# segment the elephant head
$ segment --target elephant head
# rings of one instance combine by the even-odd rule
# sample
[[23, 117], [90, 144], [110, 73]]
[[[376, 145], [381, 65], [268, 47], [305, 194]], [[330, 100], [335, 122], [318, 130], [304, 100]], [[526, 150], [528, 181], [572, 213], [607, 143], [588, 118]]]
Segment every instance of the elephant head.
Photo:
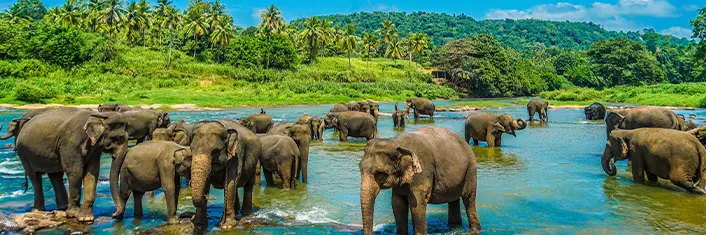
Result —
[[[127, 125], [127, 120], [123, 114], [115, 112], [108, 112], [106, 113], [94, 114], [89, 117], [84, 125], [84, 131], [88, 138], [87, 147], [98, 151], [113, 154], [113, 161], [111, 164], [109, 181], [111, 193], [115, 205], [119, 205], [119, 192], [118, 188], [119, 172], [128, 150], [127, 146], [128, 136], [126, 129]], [[87, 153], [89, 149], [83, 149]]]
[[602, 166], [604, 170], [608, 175], [613, 176], [617, 174], [617, 170], [614, 163], [611, 160], [615, 159], [615, 161], [627, 159], [628, 158], [629, 150], [627, 143], [628, 139], [627, 131], [616, 131], [611, 133], [605, 147], [602, 157]]
[[524, 119], [520, 118], [516, 120], [513, 120], [512, 117], [506, 114], [505, 114], [498, 116], [496, 123], [496, 124], [501, 124], [504, 130], [502, 132], [516, 136], [516, 130], [522, 130], [526, 128], [527, 127], [527, 123]]
[[[25, 122], [22, 118], [17, 118], [15, 119], [14, 119], [9, 123], [7, 132], [4, 136], [0, 137], [1, 140], [5, 140], [18, 135], [19, 133], [20, 128], [22, 124], [20, 123]], [[1, 130], [1, 126], [0, 128]]]
[[371, 108], [372, 108], [367, 101], [359, 101], [358, 103], [359, 111], [362, 112], [367, 113], [371, 113]]
[[414, 175], [422, 172], [422, 167], [416, 154], [411, 150], [400, 146], [398, 141], [387, 139], [377, 139], [369, 142], [359, 165], [361, 176], [360, 194], [364, 233], [367, 234], [372, 234], [375, 200], [381, 189], [388, 189], [394, 187], [403, 187], [411, 183]]
[[309, 122], [309, 127], [311, 132], [316, 139], [317, 140], [321, 140], [323, 131], [325, 127], [324, 121], [321, 120], [323, 119], [312, 117]]
[[173, 132], [166, 128], [158, 128], [154, 130], [152, 134], [152, 140], [163, 141], [173, 141], [174, 139], [174, 137]]
[[170, 123], [170, 118], [168, 112], [161, 110], [157, 110], [159, 111], [155, 111], [155, 113], [157, 116], [157, 127], [160, 128], [165, 128], [169, 127]]
[[415, 108], [414, 103], [414, 98], [408, 98], [405, 102], [406, 108], [406, 112], [409, 113], [410, 113], [410, 110]]
[[607, 135], [610, 136], [610, 134], [613, 130], [617, 129], [624, 128], [625, 116], [618, 112], [610, 112], [605, 119], [606, 126], [607, 130]]
[[100, 104], [97, 109], [100, 112], [113, 112], [118, 111], [117, 108], [118, 105], [116, 104]]
[[183, 120], [180, 121], [169, 126], [168, 130], [171, 134], [175, 143], [185, 146], [189, 146], [191, 141], [191, 126]]
[[254, 132], [256, 132], [254, 127], [254, 123], [248, 119], [246, 118], [241, 118], [237, 120], [239, 125], [243, 126], [250, 130]]
[[398, 105], [396, 104], [395, 103], [395, 108], [393, 114], [393, 120], [395, 127], [404, 127], [405, 125], [405, 120], [408, 119], [408, 115], [407, 111], [401, 110], [398, 109]]
[[706, 142], [706, 125], [702, 125], [702, 126], [696, 128], [688, 131], [688, 133], [693, 135], [703, 144], [705, 144]]
[[190, 180], [191, 178], [192, 153], [190, 147], [185, 147], [180, 149], [179, 149], [174, 152], [174, 157], [177, 174], [178, 174], [185, 177]]
[[327, 129], [336, 129], [337, 127], [337, 121], [338, 123], [337, 114], [335, 113], [330, 113], [325, 117], [324, 118], [324, 128]]
[[587, 120], [594, 120], [598, 119], [599, 116], [597, 108], [595, 105], [591, 105], [584, 108], [584, 113]]
[[227, 167], [227, 162], [232, 158], [237, 156], [238, 136], [238, 132], [233, 128], [226, 128], [222, 123], [214, 121], [203, 121], [198, 123], [194, 126], [192, 139], [190, 149], [192, 153], [191, 162], [191, 174], [192, 200], [193, 204], [197, 209], [194, 224], [199, 225], [204, 225], [207, 223], [206, 204], [207, 202], [205, 193], [208, 186], [210, 187], [209, 179], [210, 175], [213, 170], [217, 171], [222, 170]]

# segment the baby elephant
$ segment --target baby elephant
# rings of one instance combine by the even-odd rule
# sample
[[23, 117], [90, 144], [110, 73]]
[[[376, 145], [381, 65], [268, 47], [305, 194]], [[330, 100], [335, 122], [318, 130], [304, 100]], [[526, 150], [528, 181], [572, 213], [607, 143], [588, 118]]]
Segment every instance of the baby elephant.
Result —
[[394, 128], [405, 128], [406, 124], [406, 121], [408, 117], [408, 113], [404, 110], [399, 110], [397, 104], [395, 104], [395, 108], [393, 113], [392, 116], [393, 120]]
[[260, 158], [260, 162], [268, 185], [273, 185], [274, 183], [272, 173], [276, 173], [282, 181], [282, 189], [286, 190], [295, 188], [295, 182], [300, 154], [299, 150], [293, 139], [288, 136], [279, 134], [271, 134], [269, 135], [261, 136], [260, 140], [263, 146]]
[[132, 192], [134, 195], [134, 214], [135, 218], [142, 218], [142, 198], [145, 192], [155, 190], [161, 187], [164, 191], [167, 205], [168, 224], [174, 224], [179, 222], [176, 213], [179, 191], [181, 186], [180, 181], [180, 176], [184, 176], [190, 179], [191, 157], [191, 151], [189, 147], [179, 145], [173, 142], [165, 141], [147, 141], [134, 147], [128, 152], [120, 171], [120, 195], [113, 218], [122, 219], [124, 214], [125, 204]]
[[611, 176], [616, 175], [617, 171], [611, 159], [620, 160], [630, 158], [632, 162], [632, 173], [635, 182], [643, 183], [645, 174], [650, 182], [657, 182], [658, 178], [668, 179], [674, 184], [691, 192], [704, 195], [706, 183], [706, 150], [694, 136], [686, 132], [676, 130], [657, 128], [642, 128], [633, 130], [616, 130], [611, 132], [602, 157], [602, 165], [605, 172]]

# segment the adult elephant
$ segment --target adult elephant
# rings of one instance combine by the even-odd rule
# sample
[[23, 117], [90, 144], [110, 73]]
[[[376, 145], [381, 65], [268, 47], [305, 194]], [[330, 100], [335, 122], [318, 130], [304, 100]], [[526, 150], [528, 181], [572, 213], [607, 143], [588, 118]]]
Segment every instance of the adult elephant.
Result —
[[262, 152], [259, 159], [268, 185], [269, 186], [274, 184], [273, 173], [276, 173], [282, 181], [281, 189], [285, 190], [294, 189], [297, 174], [300, 155], [298, 148], [293, 139], [284, 135], [274, 134], [270, 134], [259, 137], [262, 144]]
[[410, 133], [405, 133], [391, 139], [379, 139], [369, 142], [359, 165], [361, 176], [360, 195], [364, 234], [368, 235], [372, 234], [374, 209], [375, 200], [381, 189], [392, 189], [392, 206], [398, 234], [408, 234], [408, 214], [411, 209], [414, 234], [427, 234], [426, 212], [427, 204], [439, 204], [448, 203], [448, 224], [454, 226], [461, 226], [460, 199], [464, 203], [470, 229], [477, 232], [481, 230], [475, 203], [477, 183], [477, 164], [473, 151], [464, 141], [462, 137], [449, 129], [429, 126]]
[[130, 106], [122, 104], [100, 104], [97, 109], [98, 109], [99, 112], [123, 112], [133, 110]]
[[346, 104], [335, 104], [330, 110], [329, 112], [331, 113], [344, 112], [349, 111], [349, 110]]
[[527, 106], [530, 122], [534, 122], [534, 117], [535, 113], [539, 113], [539, 121], [544, 122], [548, 122], [548, 109], [549, 103], [542, 99], [540, 99], [536, 98], [538, 99], [533, 99], [528, 102]]
[[434, 118], [433, 115], [436, 110], [436, 106], [433, 104], [431, 100], [424, 98], [408, 98], [405, 103], [406, 103], [406, 109], [407, 113], [410, 113], [410, 109], [414, 109], [414, 118], [416, 119], [420, 118], [420, 114], [429, 115], [431, 120], [435, 119]]
[[527, 126], [527, 122], [521, 118], [515, 120], [510, 116], [506, 114], [500, 115], [496, 115], [488, 113], [473, 111], [475, 112], [470, 112], [465, 122], [465, 139], [467, 143], [472, 139], [474, 146], [477, 146], [479, 141], [486, 141], [489, 147], [501, 146], [502, 142], [502, 134], [505, 133], [516, 136], [516, 130], [524, 130]]
[[606, 113], [606, 108], [600, 103], [596, 102], [584, 108], [584, 113], [587, 120], [601, 120], [605, 119]]
[[642, 183], [646, 175], [650, 182], [657, 182], [659, 178], [668, 179], [674, 184], [692, 193], [705, 194], [706, 178], [706, 151], [697, 138], [690, 134], [682, 131], [658, 128], [641, 128], [634, 130], [616, 130], [611, 132], [602, 156], [602, 167], [608, 175], [615, 176], [617, 171], [612, 159], [619, 160], [630, 159], [632, 163], [632, 174], [635, 182]]
[[312, 140], [318, 141], [322, 140], [322, 135], [324, 128], [324, 123], [320, 118], [316, 118], [310, 115], [306, 114], [300, 117], [299, 117], [296, 123], [297, 124], [305, 125], [309, 127], [310, 129], [310, 136]]
[[238, 119], [238, 124], [246, 127], [254, 133], [258, 134], [262, 134], [267, 133], [274, 125], [274, 121], [269, 115], [262, 113], [259, 114], [257, 114], [244, 118]]
[[192, 125], [188, 123], [183, 120], [180, 121], [170, 125], [167, 129], [172, 135], [172, 138], [174, 142], [180, 145], [185, 146], [189, 146], [191, 142], [191, 138], [193, 131], [193, 125]]
[[368, 141], [374, 139], [377, 133], [376, 123], [371, 114], [354, 111], [346, 111], [348, 112], [336, 113], [329, 113], [325, 119], [325, 128], [333, 128], [339, 132], [339, 137], [340, 141], [346, 142], [349, 137], [359, 137], [366, 138]]
[[359, 106], [358, 102], [352, 101], [344, 104], [347, 108], [347, 111], [360, 111], [361, 109], [360, 104]]
[[192, 199], [196, 212], [193, 222], [196, 226], [202, 227], [207, 225], [207, 196], [211, 186], [220, 189], [224, 189], [224, 206], [223, 215], [219, 225], [223, 229], [228, 229], [236, 226], [236, 216], [240, 210], [237, 188], [244, 187], [242, 210], [243, 215], [248, 215], [252, 213], [252, 193], [255, 182], [256, 167], [262, 150], [262, 144], [255, 134], [245, 127], [229, 120], [222, 121], [201, 121], [194, 126], [192, 140], [190, 147], [192, 152], [192, 168], [191, 177]]
[[607, 136], [609, 136], [611, 132], [616, 129], [632, 130], [633, 129], [650, 127], [680, 130], [684, 130], [684, 123], [677, 115], [667, 108], [649, 107], [636, 107], [638, 108], [627, 109], [610, 112], [605, 119], [606, 125]]
[[284, 123], [279, 123], [275, 125], [272, 129], [269, 130], [267, 134], [279, 134], [288, 135], [289, 131], [289, 129], [296, 123], [292, 122], [282, 122]]
[[137, 140], [138, 144], [146, 140], [151, 139], [151, 136], [155, 129], [160, 128], [168, 128], [170, 124], [170, 119], [168, 113], [164, 111], [160, 110], [132, 110], [123, 112], [128, 122], [127, 130], [128, 134], [130, 140]]
[[[56, 108], [45, 108], [43, 109], [31, 110], [27, 112], [22, 116], [18, 118], [13, 119], [8, 125], [8, 130], [6, 134], [0, 138], [0, 140], [5, 140], [15, 136], [15, 147], [17, 143], [17, 137], [20, 131], [24, 125], [26, 123], [34, 117], [44, 113], [47, 111], [55, 109]], [[0, 129], [2, 129], [2, 126], [0, 126]], [[14, 150], [16, 150], [16, 146], [15, 148]]]
[[[67, 217], [76, 218], [81, 222], [92, 222], [94, 218], [92, 206], [95, 200], [100, 164], [101, 153], [113, 153], [113, 160], [110, 170], [110, 184], [112, 200], [117, 204], [119, 197], [117, 193], [119, 171], [127, 151], [127, 120], [122, 113], [112, 112], [101, 113], [75, 108], [56, 108], [35, 116], [24, 125], [17, 138], [17, 153], [32, 184], [34, 191], [34, 210], [45, 210], [41, 173], [48, 174], [56, 195], [57, 208], [61, 210], [67, 209]], [[69, 193], [67, 197], [63, 179], [64, 172], [68, 176]]]
[[294, 124], [288, 129], [287, 134], [289, 137], [293, 139], [298, 148], [300, 154], [299, 161], [297, 165], [298, 167], [296, 177], [297, 179], [301, 174], [301, 179], [302, 183], [308, 183], [308, 163], [310, 140], [311, 142], [310, 134], [310, 130], [309, 126], [305, 125], [298, 124]]
[[363, 100], [365, 101], [360, 101], [358, 102], [360, 107], [365, 107], [363, 110], [363, 112], [365, 112], [369, 113], [374, 117], [376, 122], [379, 120], [379, 105], [378, 103], [371, 100]]

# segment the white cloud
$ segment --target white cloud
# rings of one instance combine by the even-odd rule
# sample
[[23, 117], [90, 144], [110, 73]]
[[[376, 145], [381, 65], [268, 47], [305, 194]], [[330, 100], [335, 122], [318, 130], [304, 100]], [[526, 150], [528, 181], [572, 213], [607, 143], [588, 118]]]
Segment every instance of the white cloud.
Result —
[[262, 18], [261, 18], [260, 14], [266, 9], [260, 8], [254, 8], [251, 14], [252, 19], [256, 22], [260, 22]]
[[492, 9], [486, 13], [485, 18], [490, 19], [524, 19], [528, 18], [535, 19], [558, 20], [581, 20], [585, 19], [586, 10], [583, 6], [570, 4], [571, 3], [559, 3], [555, 4], [538, 5], [525, 10], [510, 10]]
[[685, 11], [697, 11], [701, 9], [702, 7], [698, 5], [694, 4], [690, 5], [686, 5], [681, 8]]
[[672, 27], [660, 31], [661, 34], [668, 34], [676, 37], [683, 38], [691, 38], [692, 34], [693, 36], [693, 31], [690, 29], [682, 27], [678, 27], [674, 26], [676, 27]]

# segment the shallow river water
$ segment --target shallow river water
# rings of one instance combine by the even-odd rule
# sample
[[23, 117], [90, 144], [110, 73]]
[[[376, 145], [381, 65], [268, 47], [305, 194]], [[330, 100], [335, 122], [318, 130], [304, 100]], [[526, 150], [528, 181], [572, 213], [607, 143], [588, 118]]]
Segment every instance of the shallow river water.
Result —
[[[634, 184], [626, 162], [618, 162], [618, 177], [608, 177], [601, 168], [600, 158], [605, 142], [605, 127], [603, 121], [589, 122], [584, 120], [583, 109], [549, 110], [550, 123], [546, 124], [532, 124], [527, 129], [517, 132], [517, 137], [505, 135], [502, 148], [473, 147], [478, 163], [478, 211], [484, 234], [505, 234], [524, 233], [593, 234], [706, 233], [706, 198], [688, 194], [662, 180], [657, 187]], [[308, 234], [321, 234], [360, 233], [362, 228], [359, 195], [360, 176], [358, 164], [366, 144], [363, 139], [355, 139], [348, 143], [340, 143], [331, 130], [326, 130], [324, 143], [312, 143], [309, 160], [309, 184], [298, 183], [296, 190], [284, 192], [277, 188], [262, 187], [254, 192], [255, 218], [271, 222], [272, 226], [236, 229], [224, 232], [214, 228], [221, 216], [223, 192], [212, 188], [211, 195], [217, 198], [209, 202], [209, 233]], [[104, 155], [97, 198], [94, 208], [97, 222], [88, 228], [96, 234], [120, 233], [127, 234], [161, 225], [166, 221], [166, 209], [163, 194], [159, 191], [154, 198], [145, 197], [145, 218], [139, 221], [132, 219], [132, 200], [129, 201], [125, 220], [119, 222], [108, 219], [114, 209], [108, 186], [109, 157]], [[0, 212], [5, 214], [22, 213], [30, 210], [32, 205], [32, 188], [25, 194], [21, 186], [24, 181], [23, 171], [19, 161], [12, 149], [1, 149], [0, 154]], [[193, 123], [200, 120], [234, 119], [259, 112], [259, 107], [222, 111], [170, 113], [172, 121], [185, 120]], [[382, 191], [375, 204], [375, 232], [382, 234], [394, 234], [395, 228], [390, 202], [390, 190]], [[270, 107], [265, 109], [277, 122], [292, 121], [304, 113], [322, 117], [332, 105], [302, 106]], [[430, 233], [449, 234], [467, 234], [468, 224], [464, 215], [464, 227], [451, 229], [446, 225], [447, 205], [429, 205], [427, 216]], [[434, 122], [424, 120], [410, 122], [404, 131], [410, 131], [429, 125], [433, 125], [449, 128], [463, 135], [465, 113], [438, 113]], [[393, 129], [391, 117], [380, 117], [379, 135], [384, 138], [394, 137], [403, 131]], [[527, 118], [526, 108], [522, 105], [506, 108], [485, 110], [494, 113], [507, 113], [515, 117]], [[45, 176], [44, 188], [48, 209], [56, 208], [53, 191]], [[0, 123], [5, 125], [12, 119], [22, 115], [21, 111], [0, 111]], [[183, 198], [191, 193], [182, 191], [178, 213], [193, 211], [191, 202]], [[391, 113], [393, 103], [383, 103], [380, 112]], [[694, 112], [699, 116], [706, 116], [706, 110], [678, 111], [685, 114]], [[62, 233], [63, 228], [46, 231], [51, 234]], [[438, 101], [437, 105], [451, 104], [457, 101]], [[11, 139], [0, 144], [13, 143]]]

